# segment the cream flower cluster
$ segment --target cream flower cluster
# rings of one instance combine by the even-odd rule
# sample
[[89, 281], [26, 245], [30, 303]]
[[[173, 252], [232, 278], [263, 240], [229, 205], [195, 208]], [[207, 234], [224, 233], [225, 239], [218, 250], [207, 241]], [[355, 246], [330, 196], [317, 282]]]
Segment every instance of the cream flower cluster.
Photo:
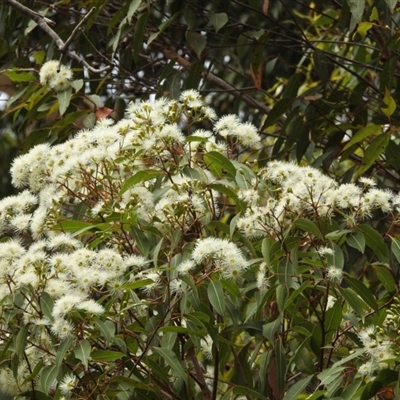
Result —
[[[84, 130], [64, 143], [53, 146], [46, 144], [37, 145], [26, 154], [15, 159], [11, 171], [14, 186], [22, 190], [20, 194], [0, 200], [0, 235], [11, 237], [0, 244], [0, 253], [4, 255], [0, 260], [0, 317], [14, 304], [16, 293], [25, 292], [18, 307], [23, 322], [32, 332], [28, 339], [38, 350], [37, 359], [43, 359], [46, 366], [54, 362], [57, 340], [80, 336], [89, 340], [96, 319], [101, 319], [108, 312], [100, 298], [107, 293], [121, 297], [125, 286], [142, 278], [153, 281], [144, 287], [145, 295], [150, 296], [157, 290], [165, 290], [165, 272], [141, 254], [144, 244], [142, 226], [149, 227], [167, 238], [175, 231], [201, 238], [201, 227], [220, 216], [219, 195], [211, 186], [218, 180], [203, 161], [203, 154], [213, 150], [228, 155], [230, 146], [254, 146], [261, 140], [255, 127], [230, 116], [223, 117], [219, 124], [214, 110], [206, 105], [198, 93], [190, 90], [183, 93], [178, 102], [165, 99], [130, 104], [125, 118], [117, 123], [104, 118], [92, 130]], [[191, 272], [196, 267], [213, 268], [228, 278], [238, 279], [247, 266], [246, 260], [239, 248], [227, 239], [198, 239], [192, 253], [176, 269], [176, 276], [168, 282], [170, 292], [179, 295], [187, 284], [177, 277]], [[53, 61], [45, 64], [40, 73], [41, 82], [56, 90], [64, 89], [72, 75], [70, 70]], [[17, 383], [8, 368], [0, 369], [0, 384], [7, 382], [10, 394], [18, 394], [25, 386], [18, 387], [28, 374], [22, 364]], [[82, 237], [63, 233], [64, 223], [71, 219], [83, 224], [101, 226]], [[58, 383], [60, 391], [67, 396], [78, 383], [73, 375], [67, 375]], [[147, 311], [148, 303], [132, 292], [136, 315]], [[205, 120], [216, 128], [207, 132], [199, 126]], [[46, 313], [42, 313], [41, 297], [49, 305]], [[120, 310], [117, 302], [112, 306], [116, 316]], [[76, 315], [83, 317], [77, 324]]]
[[69, 83], [73, 76], [72, 70], [68, 67], [55, 60], [51, 60], [42, 65], [40, 70], [39, 75], [41, 85], [49, 85], [50, 88], [56, 91], [63, 91], [69, 87]]
[[293, 163], [274, 161], [268, 164], [266, 168], [259, 171], [253, 187], [239, 193], [239, 198], [248, 204], [245, 214], [237, 221], [237, 227], [249, 238], [268, 236], [277, 237], [284, 227], [291, 226], [296, 219], [301, 218], [326, 220], [335, 215], [344, 219], [348, 226], [352, 227], [358, 222], [370, 217], [372, 212], [378, 209], [386, 213], [391, 212], [398, 212], [400, 208], [400, 196], [389, 191], [375, 188], [375, 182], [370, 179], [360, 179], [360, 184], [349, 183], [340, 185], [335, 181], [314, 168], [310, 167], [303, 167]]

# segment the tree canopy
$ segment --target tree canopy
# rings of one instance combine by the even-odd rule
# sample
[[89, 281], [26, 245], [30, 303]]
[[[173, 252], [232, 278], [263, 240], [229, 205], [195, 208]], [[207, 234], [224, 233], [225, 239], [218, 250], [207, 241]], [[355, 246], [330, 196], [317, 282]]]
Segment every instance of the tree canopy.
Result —
[[[8, 256], [0, 261], [1, 335], [0, 381], [11, 387], [5, 394], [31, 398], [130, 398], [283, 399], [368, 399], [377, 396], [399, 396], [398, 351], [400, 257], [398, 171], [400, 167], [399, 112], [400, 54], [398, 50], [400, 10], [394, 0], [328, 0], [323, 2], [300, 0], [169, 0], [83, 0], [47, 1], [4, 0], [0, 5], [0, 89], [2, 96], [0, 139], [0, 215], [1, 251]], [[79, 267], [88, 264], [92, 277]]]
[[[250, 117], [264, 135], [265, 148], [258, 160], [265, 163], [270, 158], [306, 160], [328, 170], [335, 166], [340, 178], [348, 181], [362, 173], [377, 174], [391, 186], [397, 183], [396, 169], [398, 164], [395, 127], [397, 119], [397, 84], [398, 67], [396, 2], [328, 1], [323, 3], [302, 1], [177, 1], [162, 2], [148, 1], [36, 2], [32, 4], [7, 0], [1, 4], [2, 27], [0, 55], [2, 64], [1, 87], [10, 97], [2, 113], [2, 137], [3, 169], [7, 169], [12, 148], [24, 152], [34, 144], [46, 141], [58, 143], [83, 127], [90, 127], [101, 117], [110, 116], [117, 120], [121, 118], [129, 101], [147, 98], [150, 94], [175, 98], [185, 89], [197, 89], [222, 113], [234, 113]], [[77, 82], [71, 90], [58, 97], [39, 84], [37, 72], [45, 60], [54, 58], [71, 66]], [[21, 8], [25, 4], [31, 11]]]

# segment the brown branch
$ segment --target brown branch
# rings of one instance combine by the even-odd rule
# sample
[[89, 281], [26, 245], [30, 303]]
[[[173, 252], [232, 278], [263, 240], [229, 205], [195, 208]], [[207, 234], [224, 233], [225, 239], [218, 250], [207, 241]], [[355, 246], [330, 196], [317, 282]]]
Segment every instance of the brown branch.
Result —
[[[224, 80], [205, 70], [202, 71], [202, 77], [206, 79], [211, 83], [217, 86], [227, 92], [237, 97], [242, 98], [245, 103], [250, 106], [266, 114], [270, 112], [271, 108], [248, 95], [243, 93], [235, 87]], [[175, 60], [179, 63], [178, 64], [187, 69], [191, 66], [190, 62], [184, 58], [178, 55], [175, 51], [168, 49], [164, 49], [163, 52], [168, 59]]]
[[[21, 4], [15, 0], [4, 0], [5, 3], [24, 14], [37, 23], [39, 27], [51, 37], [56, 44], [59, 50], [63, 53], [72, 58], [73, 58], [83, 65], [90, 71], [94, 73], [99, 73], [104, 72], [112, 68], [109, 66], [99, 69], [94, 68], [89, 64], [80, 56], [74, 51], [67, 48], [73, 37], [76, 33], [77, 29], [74, 29], [70, 37], [65, 43], [58, 35], [50, 26], [50, 25], [54, 26], [56, 24], [52, 21], [27, 7]], [[88, 15], [90, 15], [93, 9], [83, 18], [83, 21], [87, 19]], [[79, 28], [83, 22], [82, 21], [78, 25]]]

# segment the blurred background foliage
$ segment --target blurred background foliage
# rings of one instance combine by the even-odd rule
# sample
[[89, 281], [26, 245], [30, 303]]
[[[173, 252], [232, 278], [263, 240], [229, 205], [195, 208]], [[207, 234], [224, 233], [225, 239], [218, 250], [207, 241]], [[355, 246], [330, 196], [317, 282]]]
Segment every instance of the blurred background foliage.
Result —
[[[0, 90], [1, 94], [0, 157], [0, 198], [13, 193], [8, 170], [13, 158], [40, 142], [58, 143], [67, 140], [75, 131], [92, 127], [99, 118], [108, 117], [119, 120], [128, 102], [162, 95], [177, 99], [183, 89], [198, 89], [220, 115], [236, 113], [256, 124], [263, 136], [264, 146], [253, 159], [261, 166], [271, 159], [303, 161], [321, 168], [342, 182], [349, 182], [362, 174], [375, 177], [384, 186], [395, 190], [399, 181], [400, 147], [398, 130], [400, 93], [399, 84], [400, 64], [398, 46], [400, 32], [397, 0], [328, 0], [323, 2], [302, 0], [218, 0], [210, 1], [188, 0], [92, 0], [33, 0], [4, 0], [0, 6]], [[58, 59], [74, 69], [74, 89], [62, 95], [40, 86], [38, 72], [42, 64], [49, 59]], [[32, 17], [32, 12], [44, 21], [63, 42], [70, 42], [62, 50], [51, 35], [39, 27]], [[81, 27], [73, 32], [81, 21]]]

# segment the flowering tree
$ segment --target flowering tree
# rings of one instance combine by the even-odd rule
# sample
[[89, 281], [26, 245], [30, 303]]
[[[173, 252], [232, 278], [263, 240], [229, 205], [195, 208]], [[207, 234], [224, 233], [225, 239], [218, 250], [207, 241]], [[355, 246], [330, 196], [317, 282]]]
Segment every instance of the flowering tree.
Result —
[[[312, 20], [319, 47], [305, 30], [303, 42], [313, 54], [304, 70], [315, 68], [317, 82], [310, 71], [304, 79], [298, 73], [287, 79], [280, 76], [264, 94], [274, 94], [269, 106], [258, 99], [264, 77], [259, 61], [268, 38], [264, 29], [255, 34], [251, 21], [240, 29], [234, 56], [252, 54], [248, 73], [255, 86], [253, 96], [241, 92], [236, 74], [232, 86], [212, 72], [205, 54], [212, 54], [220, 29], [228, 29], [238, 10], [255, 10], [268, 18], [276, 9], [267, 2], [245, 6], [233, 0], [231, 10], [206, 9], [188, 1], [183, 13], [187, 40], [181, 47], [197, 55], [197, 64], [161, 45], [170, 44], [167, 27], [181, 28], [180, 11], [138, 1], [128, 2], [111, 18], [117, 3], [105, 1], [85, 14], [70, 14], [79, 21], [74, 28], [64, 26], [62, 40], [49, 18], [25, 9], [15, 0], [6, 0], [11, 18], [18, 12], [34, 21], [54, 42], [71, 63], [66, 65], [41, 51], [29, 53], [35, 69], [10, 68], [2, 72], [17, 86], [4, 113], [31, 131], [11, 168], [12, 185], [20, 192], [0, 200], [0, 392], [5, 398], [36, 399], [269, 399], [273, 400], [398, 398], [400, 306], [398, 295], [400, 240], [398, 234], [400, 199], [397, 188], [397, 120], [394, 61], [382, 70], [374, 65], [378, 51], [370, 41], [384, 29], [377, 21], [386, 20], [387, 55], [395, 57], [391, 42], [397, 16], [394, 2], [386, 1], [377, 8], [364, 2], [345, 2], [350, 32], [365, 39], [365, 45], [352, 42], [340, 49], [339, 9], [333, 5], [322, 11], [311, 5], [308, 15], [298, 4], [288, 15]], [[158, 96], [148, 96], [143, 89], [139, 98], [118, 109], [102, 106], [114, 87], [129, 86], [122, 41], [131, 36], [135, 19], [139, 45], [133, 43], [135, 63], [153, 56], [163, 48], [159, 61], [148, 64], [160, 71]], [[82, 26], [99, 28], [105, 15], [110, 17], [112, 60], [97, 52], [91, 65], [76, 40]], [[226, 92], [203, 97], [193, 87], [207, 88], [205, 82]], [[244, 100], [234, 113], [227, 105], [230, 93]], [[210, 23], [196, 30], [195, 12]], [[349, 58], [336, 69], [332, 54]], [[259, 110], [251, 115], [244, 106]], [[381, 91], [372, 90], [378, 81]], [[339, 95], [343, 102], [332, 104]], [[83, 40], [93, 40], [93, 32]]]
[[[130, 104], [126, 117], [115, 124], [108, 118], [59, 145], [40, 144], [15, 160], [11, 169], [13, 184], [24, 191], [0, 201], [0, 221], [3, 232], [13, 232], [1, 245], [1, 320], [2, 362], [0, 386], [5, 393], [24, 398], [207, 398], [251, 398], [296, 399], [302, 393], [314, 393], [313, 398], [366, 398], [397, 380], [398, 337], [400, 305], [394, 300], [398, 289], [388, 266], [389, 248], [371, 222], [377, 213], [389, 231], [397, 222], [400, 196], [375, 187], [375, 180], [362, 177], [357, 184], [340, 184], [313, 168], [274, 160], [261, 169], [250, 159], [260, 148], [260, 138], [255, 127], [230, 114], [219, 118], [195, 91], [184, 91], [178, 101], [165, 99]], [[41, 69], [41, 82], [61, 91], [68, 85], [69, 70], [51, 61]], [[392, 238], [392, 253], [400, 259], [399, 240]], [[247, 162], [237, 160], [243, 148], [249, 149]], [[372, 273], [379, 279], [373, 287], [368, 283]]]

